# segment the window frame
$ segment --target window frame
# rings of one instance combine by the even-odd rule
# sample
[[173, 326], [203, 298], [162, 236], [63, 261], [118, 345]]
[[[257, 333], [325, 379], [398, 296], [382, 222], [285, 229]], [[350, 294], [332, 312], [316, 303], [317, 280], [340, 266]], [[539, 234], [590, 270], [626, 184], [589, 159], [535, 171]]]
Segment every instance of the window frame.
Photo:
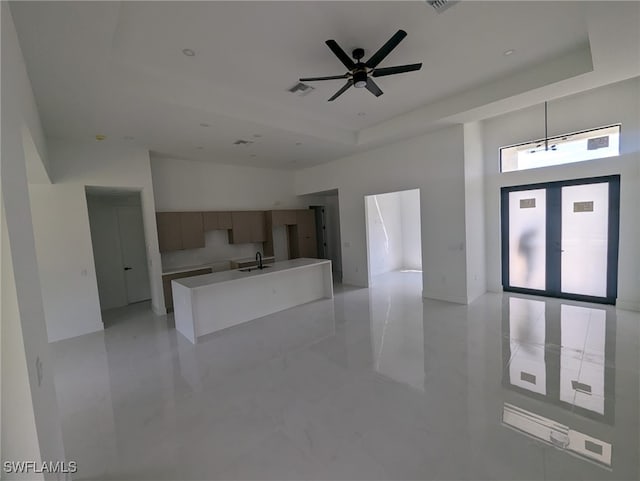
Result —
[[[549, 144], [567, 137], [589, 133], [617, 127], [618, 139], [618, 157], [620, 154], [620, 142], [622, 131], [622, 124], [619, 122], [593, 128], [585, 129], [544, 138], [507, 145], [499, 148], [499, 170], [501, 174], [512, 172], [517, 172], [542, 168], [583, 162], [596, 159], [588, 159], [574, 160], [567, 162], [549, 165], [543, 165], [539, 167], [533, 167], [521, 169], [507, 170], [503, 170], [503, 151], [505, 150], [532, 144], [537, 144], [546, 142]], [[614, 157], [612, 156], [608, 156], [606, 157], [598, 157], [601, 158]]]

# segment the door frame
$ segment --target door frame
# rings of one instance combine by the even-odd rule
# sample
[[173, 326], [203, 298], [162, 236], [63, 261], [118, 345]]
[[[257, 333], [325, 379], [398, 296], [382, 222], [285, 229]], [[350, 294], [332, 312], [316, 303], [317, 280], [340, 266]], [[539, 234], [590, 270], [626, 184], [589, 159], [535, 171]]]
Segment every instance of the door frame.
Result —
[[[617, 296], [619, 236], [620, 198], [620, 174], [614, 175], [546, 182], [522, 185], [501, 187], [500, 199], [501, 225], [501, 241], [502, 283], [503, 291], [590, 302], [615, 305]], [[566, 293], [561, 292], [561, 251], [548, 240], [553, 237], [561, 238], [562, 231], [561, 218], [561, 188], [568, 186], [593, 184], [605, 182], [609, 183], [608, 200], [609, 205], [608, 220], [607, 281], [607, 295], [603, 297]], [[546, 238], [545, 242], [546, 266], [546, 290], [540, 290], [509, 286], [509, 193], [519, 191], [535, 189], [545, 189], [546, 195]]]

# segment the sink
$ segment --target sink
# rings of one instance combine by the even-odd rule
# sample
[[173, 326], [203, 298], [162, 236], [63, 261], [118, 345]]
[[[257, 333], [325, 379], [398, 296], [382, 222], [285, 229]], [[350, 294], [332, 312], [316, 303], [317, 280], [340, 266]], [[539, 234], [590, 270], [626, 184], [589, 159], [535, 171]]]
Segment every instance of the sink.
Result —
[[[250, 272], [256, 270], [261, 270], [259, 267], [255, 266], [256, 267], [252, 267], [239, 269], [240, 272]], [[271, 265], [263, 265], [262, 269], [265, 269], [271, 267]]]

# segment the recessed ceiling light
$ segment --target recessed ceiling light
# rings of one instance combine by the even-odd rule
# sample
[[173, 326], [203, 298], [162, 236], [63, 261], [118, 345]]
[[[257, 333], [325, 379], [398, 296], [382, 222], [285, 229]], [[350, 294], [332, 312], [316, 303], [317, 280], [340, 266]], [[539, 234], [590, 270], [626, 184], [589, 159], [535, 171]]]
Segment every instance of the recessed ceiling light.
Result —
[[211, 125], [207, 123], [200, 123], [199, 125], [203, 127], [208, 127]]
[[106, 139], [106, 136], [101, 134], [97, 134], [95, 137], [96, 140], [98, 141], [102, 141]]
[[514, 49], [510, 49], [505, 51], [504, 51], [503, 55], [508, 56], [512, 55], [515, 51]]
[[192, 57], [195, 56], [195, 51], [191, 49], [187, 48], [186, 48], [182, 50], [182, 53], [186, 56]]

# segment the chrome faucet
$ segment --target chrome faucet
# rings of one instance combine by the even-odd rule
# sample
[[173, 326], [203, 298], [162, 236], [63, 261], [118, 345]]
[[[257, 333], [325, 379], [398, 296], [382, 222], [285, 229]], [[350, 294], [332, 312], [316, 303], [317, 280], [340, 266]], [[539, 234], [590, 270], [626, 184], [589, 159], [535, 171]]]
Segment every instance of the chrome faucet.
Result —
[[255, 258], [258, 264], [258, 268], [261, 269], [263, 269], [263, 263], [262, 254], [258, 251], [256, 254]]

